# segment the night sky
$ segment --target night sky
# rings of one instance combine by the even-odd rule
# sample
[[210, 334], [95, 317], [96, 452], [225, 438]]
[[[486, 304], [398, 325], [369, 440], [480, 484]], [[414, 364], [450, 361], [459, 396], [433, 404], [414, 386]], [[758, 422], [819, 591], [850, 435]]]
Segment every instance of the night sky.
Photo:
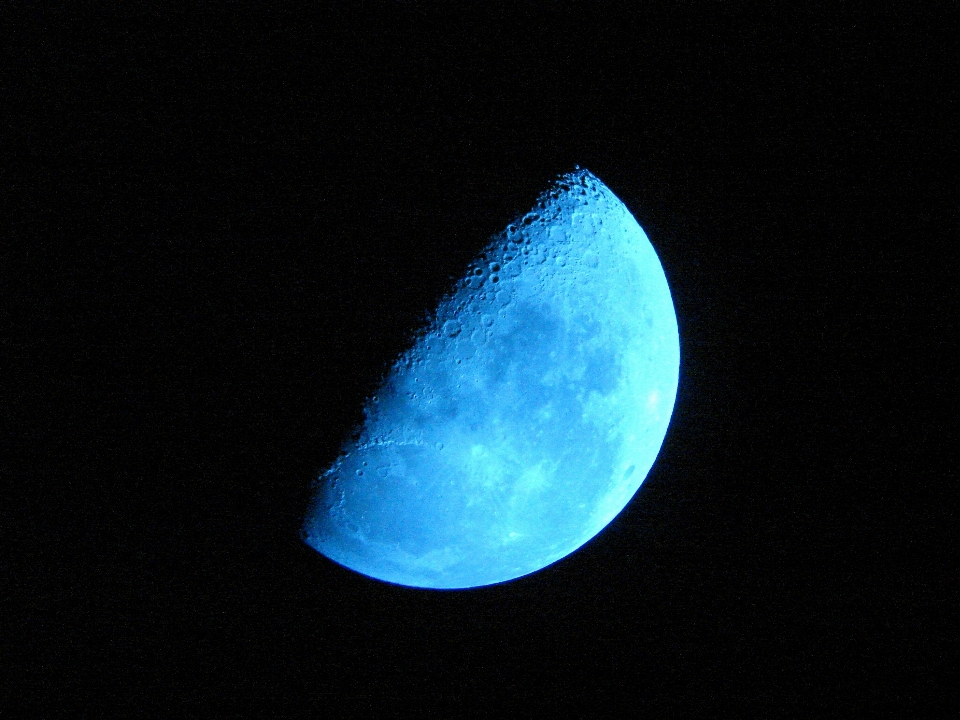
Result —
[[[949, 351], [955, 347], [957, 140], [956, 29], [932, 2], [923, 13], [862, 3], [794, 4], [740, 11], [737, 4], [622, 4], [487, 3], [485, 9], [397, 0], [259, 8], [244, 3], [179, 13], [128, 2], [103, 13], [19, 8], [3, 49], [11, 101], [4, 103], [0, 277], [0, 385], [5, 399], [1, 456], [0, 706], [53, 715], [79, 705], [90, 718], [178, 713], [313, 717], [476, 716], [528, 707], [532, 716], [806, 714], [958, 707], [951, 654], [955, 649], [956, 508], [940, 496], [948, 483]], [[506, 584], [459, 592], [417, 590], [377, 582], [335, 565], [298, 539], [312, 480], [332, 462], [390, 363], [491, 236], [528, 208], [556, 176], [579, 165], [592, 171], [629, 207], [656, 249], [673, 292], [681, 338], [680, 386], [672, 422], [657, 462], [635, 498], [604, 532], [574, 554], [537, 573]]]

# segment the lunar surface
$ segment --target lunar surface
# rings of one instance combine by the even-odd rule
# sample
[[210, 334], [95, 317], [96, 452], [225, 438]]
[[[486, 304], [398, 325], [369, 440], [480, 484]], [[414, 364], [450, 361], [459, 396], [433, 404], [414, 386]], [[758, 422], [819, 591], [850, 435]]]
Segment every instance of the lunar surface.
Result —
[[493, 239], [385, 378], [379, 392], [366, 403], [364, 427], [319, 480], [301, 532], [305, 542], [330, 559], [357, 572], [392, 583], [429, 588], [465, 588], [498, 583], [532, 573], [572, 553], [600, 532], [630, 501], [649, 472], [662, 445], [674, 405], [679, 372], [679, 338], [675, 312], [665, 275], [651, 242], [621, 201], [589, 171], [581, 170], [560, 177], [529, 212]]

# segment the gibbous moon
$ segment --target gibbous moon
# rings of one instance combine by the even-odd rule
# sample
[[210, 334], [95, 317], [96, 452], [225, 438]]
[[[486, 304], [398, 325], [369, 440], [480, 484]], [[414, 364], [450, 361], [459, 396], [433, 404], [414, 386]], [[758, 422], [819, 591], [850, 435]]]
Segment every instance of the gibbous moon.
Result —
[[589, 171], [580, 170], [560, 177], [530, 212], [493, 239], [386, 377], [378, 394], [367, 401], [363, 428], [319, 480], [301, 532], [305, 543], [339, 564], [386, 582], [426, 588], [467, 588], [503, 582], [534, 572], [570, 554], [600, 532], [630, 501], [654, 463], [666, 433], [678, 386], [679, 342], [676, 315], [663, 269], [649, 239], [621, 201]]

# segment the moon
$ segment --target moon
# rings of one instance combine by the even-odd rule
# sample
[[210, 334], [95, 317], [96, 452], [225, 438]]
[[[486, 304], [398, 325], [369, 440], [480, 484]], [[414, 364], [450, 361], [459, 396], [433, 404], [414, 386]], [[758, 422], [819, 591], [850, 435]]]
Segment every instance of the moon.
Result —
[[499, 583], [533, 573], [569, 555], [599, 533], [631, 500], [653, 465], [665, 438], [677, 391], [680, 358], [677, 319], [664, 271], [648, 238], [623, 203], [594, 174], [580, 169], [562, 176], [540, 197], [533, 209], [493, 239], [388, 372], [378, 393], [366, 402], [364, 426], [317, 482], [302, 528], [302, 540], [331, 560], [364, 575], [400, 585], [439, 589], [467, 588]]

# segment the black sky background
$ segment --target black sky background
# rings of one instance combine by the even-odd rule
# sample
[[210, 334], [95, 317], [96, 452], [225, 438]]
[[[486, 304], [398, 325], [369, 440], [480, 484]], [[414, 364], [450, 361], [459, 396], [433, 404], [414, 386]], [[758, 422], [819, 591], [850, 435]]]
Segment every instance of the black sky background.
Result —
[[[3, 474], [3, 703], [54, 713], [80, 704], [88, 715], [273, 713], [471, 715], [523, 704], [550, 715], [626, 711], [706, 715], [957, 708], [952, 666], [956, 511], [941, 495], [956, 472], [945, 464], [956, 257], [956, 28], [943, 13], [852, 3], [754, 8], [677, 4], [617, 9], [520, 3], [478, 10], [413, 2], [361, 2], [335, 9], [243, 6], [176, 13], [133, 2], [101, 13], [16, 7], [5, 50], [4, 188], [0, 352], [5, 396]], [[556, 174], [589, 168], [626, 203], [652, 240], [670, 282], [681, 328], [681, 380], [675, 413], [659, 459], [633, 502], [603, 533], [575, 554], [530, 577], [468, 592], [432, 592], [382, 584], [338, 567], [298, 541], [311, 480], [333, 460], [387, 366], [488, 238], [525, 211]]]

